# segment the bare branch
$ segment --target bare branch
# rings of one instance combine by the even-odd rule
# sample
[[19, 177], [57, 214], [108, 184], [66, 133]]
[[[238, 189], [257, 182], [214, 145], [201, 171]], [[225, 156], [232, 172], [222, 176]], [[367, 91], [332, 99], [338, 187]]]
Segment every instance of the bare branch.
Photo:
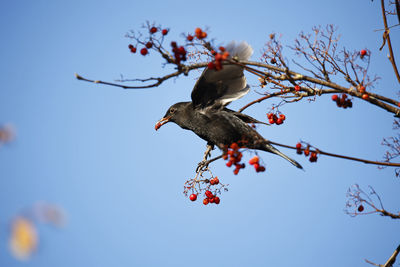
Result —
[[[389, 33], [390, 31], [388, 27], [386, 15], [385, 8], [384, 0], [381, 0], [382, 15], [385, 29], [384, 35], [383, 36], [384, 40], [386, 40], [388, 45], [388, 49], [390, 54], [389, 59], [391, 63], [395, 74], [399, 83], [400, 83], [400, 75], [396, 65], [394, 56], [391, 43], [390, 37]], [[397, 0], [396, 6], [397, 12], [398, 12], [400, 8], [399, 5], [400, 5]], [[379, 48], [382, 49], [383, 47]], [[400, 16], [399, 19], [400, 21]]]

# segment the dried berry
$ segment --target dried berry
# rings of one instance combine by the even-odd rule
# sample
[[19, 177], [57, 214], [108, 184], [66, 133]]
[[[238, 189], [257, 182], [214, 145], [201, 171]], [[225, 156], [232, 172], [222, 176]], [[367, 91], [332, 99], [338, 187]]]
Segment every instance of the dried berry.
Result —
[[150, 33], [153, 34], [157, 32], [157, 28], [155, 27], [151, 27], [150, 29]]
[[145, 56], [146, 54], [147, 56], [148, 52], [147, 48], [142, 48], [140, 51], [141, 55]]
[[146, 48], [150, 49], [153, 45], [153, 43], [151, 42], [147, 42], [145, 46], [146, 46]]

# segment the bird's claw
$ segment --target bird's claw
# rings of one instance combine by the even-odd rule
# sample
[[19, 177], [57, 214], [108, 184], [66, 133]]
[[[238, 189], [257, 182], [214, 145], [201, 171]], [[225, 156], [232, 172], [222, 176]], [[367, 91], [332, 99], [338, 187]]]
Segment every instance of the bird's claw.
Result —
[[207, 168], [210, 162], [207, 160], [203, 159], [202, 161], [198, 163], [198, 165], [196, 169], [196, 173], [197, 173]]

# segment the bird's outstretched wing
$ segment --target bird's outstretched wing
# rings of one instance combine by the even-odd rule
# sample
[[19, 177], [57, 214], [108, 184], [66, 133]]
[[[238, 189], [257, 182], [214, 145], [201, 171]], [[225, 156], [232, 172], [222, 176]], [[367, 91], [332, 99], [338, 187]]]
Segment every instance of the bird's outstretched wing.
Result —
[[[196, 83], [191, 94], [192, 102], [196, 108], [200, 108], [201, 109], [212, 106], [217, 107], [222, 107], [227, 105], [231, 102], [247, 94], [249, 90], [243, 71], [243, 67], [236, 65], [224, 65], [221, 70], [210, 69], [206, 68]], [[236, 57], [240, 60], [248, 60], [254, 51], [251, 46], [245, 42], [237, 43], [233, 41], [226, 46], [226, 51], [228, 51], [231, 58]]]

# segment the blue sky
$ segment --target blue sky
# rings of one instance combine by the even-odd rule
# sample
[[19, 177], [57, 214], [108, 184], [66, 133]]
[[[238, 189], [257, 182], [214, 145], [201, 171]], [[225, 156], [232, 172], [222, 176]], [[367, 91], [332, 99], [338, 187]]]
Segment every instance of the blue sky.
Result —
[[[399, 206], [398, 181], [392, 169], [379, 170], [375, 167], [321, 156], [316, 164], [311, 164], [303, 157], [289, 150], [282, 150], [305, 166], [304, 172], [293, 167], [282, 159], [266, 153], [261, 154], [267, 169], [265, 173], [257, 174], [248, 167], [237, 176], [220, 161], [214, 163], [213, 172], [224, 182], [230, 184], [229, 191], [221, 196], [221, 205], [205, 206], [197, 202], [192, 203], [182, 194], [184, 182], [192, 175], [205, 150], [205, 141], [171, 123], [154, 132], [154, 125], [172, 103], [190, 100], [190, 93], [198, 74], [194, 73], [149, 90], [127, 90], [82, 82], [74, 78], [75, 72], [89, 78], [113, 81], [123, 75], [130, 78], [154, 76], [169, 70], [161, 68], [161, 60], [153, 55], [145, 58], [130, 54], [125, 33], [131, 29], [137, 29], [147, 20], [170, 28], [169, 40], [179, 40], [181, 33], [193, 32], [196, 27], [210, 27], [209, 36], [216, 38], [217, 43], [225, 44], [232, 40], [245, 40], [254, 47], [253, 60], [257, 60], [270, 32], [282, 33], [283, 42], [291, 42], [300, 31], [309, 31], [313, 25], [336, 24], [342, 37], [342, 44], [350, 49], [369, 48], [372, 52], [370, 72], [381, 77], [375, 92], [395, 98], [398, 87], [384, 49], [380, 52], [382, 22], [378, 1], [331, 1], [323, 4], [319, 1], [249, 1], [242, 3], [227, 1], [150, 1], [14, 1], [3, 3], [0, 12], [0, 31], [2, 38], [0, 45], [0, 123], [13, 123], [17, 132], [16, 141], [0, 148], [0, 266], [291, 266], [364, 266], [363, 258], [384, 263], [399, 243], [398, 221], [374, 215], [352, 218], [344, 213], [347, 189], [356, 182], [364, 188], [371, 184], [380, 195], [387, 209], [397, 213]], [[272, 140], [293, 145], [300, 139], [308, 141], [323, 150], [380, 161], [385, 150], [380, 144], [383, 137], [393, 136], [391, 114], [354, 99], [352, 109], [338, 109], [328, 96], [322, 96], [316, 102], [287, 105], [282, 109], [288, 119], [279, 127], [260, 127], [260, 133]], [[9, 222], [21, 209], [41, 200], [61, 205], [68, 214], [68, 224], [61, 230], [41, 225], [39, 250], [27, 263], [14, 260], [7, 248]], [[272, 101], [248, 108], [247, 113], [263, 121]], [[257, 96], [254, 91], [230, 107], [239, 108]], [[393, 47], [400, 47], [398, 28], [392, 29]], [[249, 77], [249, 84], [255, 84], [254, 78]]]

